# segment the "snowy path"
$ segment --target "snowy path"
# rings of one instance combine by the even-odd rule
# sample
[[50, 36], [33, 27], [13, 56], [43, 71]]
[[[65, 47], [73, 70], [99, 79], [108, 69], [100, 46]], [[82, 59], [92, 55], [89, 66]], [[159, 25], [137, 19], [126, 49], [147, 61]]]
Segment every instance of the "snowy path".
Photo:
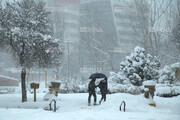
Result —
[[[46, 120], [102, 120], [180, 120], [180, 96], [175, 97], [171, 98], [165, 98], [155, 97], [155, 99], [157, 106], [156, 108], [152, 107], [147, 104], [148, 101], [141, 95], [132, 95], [123, 93], [107, 95], [107, 102], [103, 103], [99, 106], [87, 106], [87, 99], [88, 95], [87, 93], [79, 94], [59, 94], [60, 101], [58, 101], [57, 106], [60, 106], [56, 113], [48, 111], [43, 110], [43, 107], [48, 105], [50, 103], [42, 100], [43, 94], [38, 92], [38, 98], [36, 103], [32, 102], [33, 100], [33, 95], [28, 93], [28, 102], [24, 103], [21, 103], [21, 94], [8, 94], [0, 95], [0, 120], [11, 120], [15, 119], [22, 120], [41, 120], [39, 119]], [[119, 112], [119, 106], [122, 100], [125, 100], [127, 105], [126, 112]], [[100, 99], [100, 95], [98, 95], [98, 100]], [[33, 108], [39, 108], [37, 109], [31, 109]]]

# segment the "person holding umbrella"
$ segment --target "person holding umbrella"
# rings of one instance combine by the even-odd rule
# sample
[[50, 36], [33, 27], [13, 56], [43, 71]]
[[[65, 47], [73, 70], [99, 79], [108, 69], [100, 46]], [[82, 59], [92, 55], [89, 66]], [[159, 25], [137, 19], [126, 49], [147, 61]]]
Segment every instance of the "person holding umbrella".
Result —
[[100, 81], [99, 85], [97, 86], [101, 89], [100, 90], [102, 96], [100, 101], [99, 102], [99, 106], [101, 103], [103, 99], [105, 103], [106, 99], [107, 87], [107, 77], [105, 77], [105, 79]]
[[[105, 75], [102, 73], [96, 73], [92, 74], [89, 78], [89, 79], [93, 79], [89, 82], [88, 89], [89, 95], [88, 100], [88, 104], [90, 107], [91, 99], [92, 94], [94, 98], [94, 105], [98, 105], [96, 103], [97, 96], [96, 98], [96, 93], [95, 88], [99, 86], [101, 90], [102, 87], [102, 90], [101, 95], [103, 93], [102, 97], [104, 100], [105, 102], [106, 98], [106, 94], [105, 90], [106, 92], [105, 88], [108, 89], [107, 88], [107, 79], [106, 75]], [[105, 78], [106, 82], [106, 84], [104, 88], [104, 84], [102, 84], [102, 83], [97, 86], [96, 87], [95, 82], [96, 78]]]
[[88, 87], [89, 96], [88, 99], [88, 105], [89, 107], [91, 102], [91, 98], [92, 94], [94, 98], [94, 105], [96, 105], [96, 98], [97, 100], [95, 89], [97, 86], [95, 84], [95, 80], [97, 79], [94, 78], [89, 82]]

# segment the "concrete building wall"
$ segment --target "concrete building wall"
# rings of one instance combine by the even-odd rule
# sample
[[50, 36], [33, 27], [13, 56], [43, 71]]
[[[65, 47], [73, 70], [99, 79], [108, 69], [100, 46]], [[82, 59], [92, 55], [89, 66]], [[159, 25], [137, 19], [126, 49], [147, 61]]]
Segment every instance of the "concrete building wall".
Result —
[[72, 51], [77, 51], [78, 49], [76, 46], [79, 41], [79, 36], [80, 38], [79, 31], [79, 16], [80, 0], [46, 0], [46, 5], [48, 9], [52, 12], [52, 15], [54, 27], [54, 33], [55, 37], [64, 41], [65, 45], [65, 52], [67, 52], [67, 49], [68, 47], [66, 43], [71, 43], [69, 47], [74, 49], [70, 49], [70, 53]]
[[111, 0], [112, 12], [113, 12], [115, 27], [116, 25], [116, 30], [118, 37], [119, 44], [120, 48], [125, 48], [124, 51], [122, 50], [119, 52], [125, 53], [129, 53], [133, 50], [136, 45], [135, 35], [136, 35], [133, 30], [132, 26], [131, 19], [135, 19], [134, 20], [136, 19], [131, 17], [134, 17], [129, 14], [132, 13], [133, 10], [135, 13], [133, 5], [132, 7], [131, 5], [130, 7], [130, 2], [132, 2], [132, 0]]

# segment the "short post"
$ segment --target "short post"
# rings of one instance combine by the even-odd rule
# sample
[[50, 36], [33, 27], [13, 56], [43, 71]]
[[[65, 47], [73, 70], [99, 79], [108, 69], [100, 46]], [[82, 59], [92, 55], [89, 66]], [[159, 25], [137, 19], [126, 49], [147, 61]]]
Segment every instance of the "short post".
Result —
[[125, 109], [126, 105], [125, 101], [122, 101], [121, 105], [120, 106], [120, 110], [121, 112], [121, 107], [123, 103], [124, 105], [124, 109], [123, 109], [125, 113]]
[[45, 71], [45, 88], [47, 88], [47, 71]]
[[54, 99], [54, 112], [56, 112], [56, 101]]
[[34, 102], [36, 102], [36, 89], [34, 87]]
[[148, 98], [149, 100], [149, 105], [152, 106], [156, 107], [156, 104], [154, 100], [153, 101], [154, 95], [156, 82], [151, 80], [147, 80], [149, 81], [144, 81], [143, 84], [145, 89], [143, 90], [145, 91], [144, 94], [145, 98]]
[[31, 83], [31, 89], [34, 89], [34, 102], [36, 102], [36, 89], [40, 88], [39, 87], [39, 84], [37, 83]]
[[54, 98], [49, 104], [50, 110], [51, 112], [52, 108], [51, 105], [54, 100], [54, 112], [56, 112], [56, 100]]
[[55, 96], [58, 96], [58, 92], [60, 85], [60, 83], [58, 82], [51, 82], [52, 88], [53, 88], [55, 92]]
[[146, 97], [144, 98], [149, 98], [150, 96], [149, 95], [153, 96], [151, 97], [154, 98], [155, 87], [156, 83], [154, 81], [150, 80], [148, 81], [143, 82], [145, 90], [144, 96]]

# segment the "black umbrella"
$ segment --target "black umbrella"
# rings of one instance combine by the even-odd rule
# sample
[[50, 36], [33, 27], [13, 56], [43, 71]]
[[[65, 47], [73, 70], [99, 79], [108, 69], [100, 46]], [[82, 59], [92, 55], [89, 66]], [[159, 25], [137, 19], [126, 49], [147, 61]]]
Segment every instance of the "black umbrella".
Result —
[[107, 80], [107, 76], [105, 74], [101, 73], [96, 73], [92, 74], [89, 78], [90, 79], [102, 78], [106, 78]]

